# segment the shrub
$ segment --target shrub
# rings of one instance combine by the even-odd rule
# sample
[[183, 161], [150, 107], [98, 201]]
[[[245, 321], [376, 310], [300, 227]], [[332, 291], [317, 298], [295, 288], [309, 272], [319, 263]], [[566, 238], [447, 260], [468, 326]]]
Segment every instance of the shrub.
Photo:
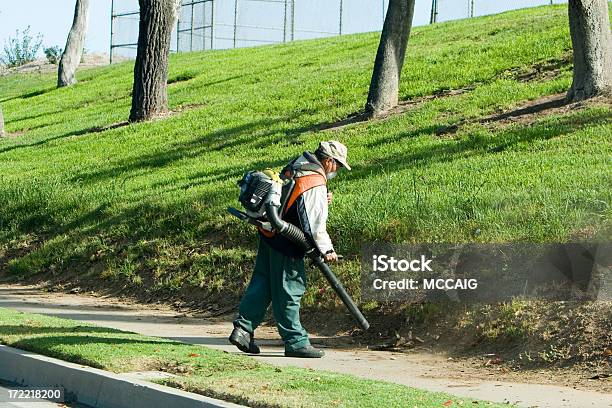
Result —
[[58, 46], [51, 46], [53, 47], [46, 48], [44, 49], [44, 53], [49, 63], [54, 64], [58, 64], [59, 61], [61, 57], [63, 50]]
[[22, 65], [35, 60], [37, 54], [42, 44], [42, 34], [39, 33], [35, 38], [30, 33], [30, 25], [22, 33], [17, 29], [15, 37], [10, 37], [5, 43], [2, 55], [0, 57], [0, 62], [1, 62], [8, 67], [14, 67]]

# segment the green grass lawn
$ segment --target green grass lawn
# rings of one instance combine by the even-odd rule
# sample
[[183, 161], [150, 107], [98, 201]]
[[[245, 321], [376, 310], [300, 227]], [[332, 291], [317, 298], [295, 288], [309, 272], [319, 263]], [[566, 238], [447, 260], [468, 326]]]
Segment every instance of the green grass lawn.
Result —
[[440, 407], [451, 399], [453, 407], [459, 403], [480, 406], [502, 407], [507, 405], [478, 401], [478, 405], [472, 404], [472, 399], [425, 391], [385, 382], [368, 380], [349, 375], [290, 367], [279, 368], [244, 355], [223, 352], [209, 348], [100, 327], [70, 320], [25, 313], [0, 308], [0, 343], [74, 362], [116, 372], [159, 370], [178, 375], [171, 380], [165, 380], [161, 383], [229, 401], [260, 407], [424, 407]]
[[[317, 131], [318, 125], [339, 120], [363, 109], [379, 35], [371, 33], [253, 48], [171, 55], [169, 99], [173, 115], [153, 122], [106, 128], [128, 118], [133, 66], [131, 62], [79, 72], [77, 86], [55, 90], [55, 74], [14, 75], [0, 78], [0, 97], [9, 136], [0, 141], [0, 269], [18, 279], [40, 273], [53, 274], [71, 282], [83, 279], [110, 286], [123, 286], [134, 292], [192, 293], [198, 291], [234, 299], [248, 280], [254, 256], [256, 236], [253, 228], [231, 217], [224, 208], [238, 204], [236, 182], [246, 170], [279, 166], [324, 139], [336, 139], [348, 144], [352, 173], [342, 173], [329, 184], [334, 193], [328, 228], [336, 247], [350, 259], [336, 270], [353, 294], [359, 291], [359, 249], [363, 242], [454, 242], [565, 241], [577, 238], [610, 237], [612, 123], [609, 105], [588, 107], [540, 117], [532, 123], [478, 123], [481, 118], [569, 88], [571, 81], [571, 52], [566, 5], [530, 9], [415, 28], [411, 36], [401, 83], [402, 102], [465, 87], [461, 94], [428, 100], [386, 120], [356, 124], [336, 131]], [[332, 299], [318, 294], [324, 279], [313, 273], [306, 303], [314, 304]], [[441, 129], [465, 121], [454, 133], [440, 133]], [[544, 75], [524, 75], [544, 65]]]

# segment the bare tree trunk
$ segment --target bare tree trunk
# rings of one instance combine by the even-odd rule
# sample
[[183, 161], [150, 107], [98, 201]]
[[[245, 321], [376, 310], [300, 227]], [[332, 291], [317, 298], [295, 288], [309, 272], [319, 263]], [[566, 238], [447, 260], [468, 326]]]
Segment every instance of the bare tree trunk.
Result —
[[146, 120], [167, 111], [167, 85], [168, 59], [172, 30], [177, 17], [180, 4], [180, 0], [139, 0], [140, 8], [140, 17], [137, 53], [134, 69], [134, 79], [132, 95], [132, 105], [129, 120], [134, 121]]
[[1, 137], [5, 135], [4, 126], [4, 121], [3, 114], [1, 106], [0, 107], [0, 137]]
[[398, 97], [400, 77], [413, 18], [415, 0], [390, 0], [384, 23], [380, 41], [376, 57], [369, 90], [368, 98], [365, 109], [368, 114], [374, 117], [381, 115], [398, 104]]
[[73, 23], [68, 36], [66, 44], [58, 69], [58, 87], [69, 86], [76, 83], [75, 73], [82, 55], [88, 22], [88, 18], [89, 0], [76, 0]]
[[573, 83], [566, 97], [567, 101], [576, 101], [586, 99], [604, 93], [609, 93], [612, 89], [612, 38], [611, 34], [607, 0], [569, 0], [568, 8], [570, 31], [573, 49]]

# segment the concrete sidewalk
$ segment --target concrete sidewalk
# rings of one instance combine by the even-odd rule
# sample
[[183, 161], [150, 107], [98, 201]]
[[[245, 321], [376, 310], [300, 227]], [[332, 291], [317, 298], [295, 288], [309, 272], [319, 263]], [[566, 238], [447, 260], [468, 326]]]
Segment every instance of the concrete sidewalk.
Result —
[[[274, 328], [262, 327], [257, 334], [263, 354], [253, 357], [280, 366], [296, 366], [351, 374], [365, 378], [387, 381], [432, 391], [440, 391], [459, 396], [531, 407], [569, 408], [612, 407], [612, 394], [576, 389], [566, 386], [512, 382], [503, 379], [503, 374], [482, 379], [482, 370], [466, 368], [461, 372], [443, 356], [427, 353], [394, 353], [383, 351], [325, 349], [326, 357], [322, 359], [283, 358], [283, 347]], [[44, 293], [36, 289], [5, 285], [0, 287], [0, 307], [6, 307], [23, 311], [50, 315], [88, 322], [107, 327], [204, 345], [234, 353], [238, 352], [226, 339], [232, 328], [230, 320], [188, 318], [162, 307], [133, 305], [125, 306], [116, 302], [90, 296]], [[325, 339], [313, 338], [314, 345], [324, 343]]]
[[[38, 387], [61, 388], [65, 390], [66, 402], [76, 402], [92, 408], [182, 408], [238, 408], [242, 406], [137, 379], [128, 375], [120, 375], [20, 350], [6, 346], [0, 345], [0, 379], [23, 386]], [[13, 403], [16, 407], [24, 404], [40, 404], [33, 402], [28, 403], [24, 402], [19, 405]]]

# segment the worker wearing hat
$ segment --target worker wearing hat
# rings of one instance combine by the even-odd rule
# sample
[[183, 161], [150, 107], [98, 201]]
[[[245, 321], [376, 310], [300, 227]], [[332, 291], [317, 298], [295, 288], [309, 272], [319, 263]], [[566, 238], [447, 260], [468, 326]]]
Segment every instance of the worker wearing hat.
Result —
[[[307, 333], [300, 323], [299, 313], [301, 300], [306, 288], [306, 276], [304, 266], [304, 252], [292, 242], [279, 234], [260, 229], [259, 246], [252, 278], [240, 303], [238, 315], [234, 321], [234, 328], [228, 340], [244, 352], [258, 354], [260, 351], [254, 340], [254, 331], [263, 320], [268, 306], [272, 303], [272, 309], [279, 333], [285, 345], [285, 355], [291, 357], [319, 358], [324, 356], [324, 352], [311, 346]], [[282, 215], [282, 219], [299, 227], [323, 256], [326, 262], [336, 262], [338, 258], [326, 228], [328, 206], [333, 196], [327, 189], [327, 181], [335, 176], [340, 168], [351, 169], [347, 161], [347, 146], [337, 141], [322, 141], [314, 153], [305, 152], [286, 166], [281, 172], [281, 178], [293, 177], [295, 186], [289, 196]]]

